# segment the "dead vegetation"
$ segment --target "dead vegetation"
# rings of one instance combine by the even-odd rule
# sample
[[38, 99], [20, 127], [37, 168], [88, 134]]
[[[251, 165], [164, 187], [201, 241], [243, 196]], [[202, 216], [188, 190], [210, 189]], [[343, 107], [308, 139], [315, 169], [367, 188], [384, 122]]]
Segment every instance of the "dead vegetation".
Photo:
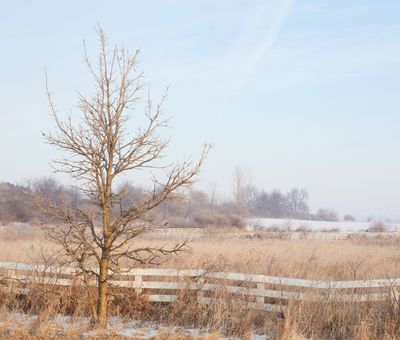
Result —
[[[284, 314], [252, 311], [244, 308], [244, 298], [234, 298], [224, 290], [218, 293], [217, 302], [210, 305], [200, 304], [191, 290], [181, 290], [177, 301], [171, 304], [148, 303], [145, 298], [139, 298], [132, 290], [120, 289], [110, 291], [113, 298], [109, 306], [109, 315], [124, 320], [139, 320], [168, 327], [172, 325], [187, 328], [197, 328], [218, 339], [220, 335], [248, 338], [250, 333], [272, 334], [278, 339], [352, 339], [392, 339], [399, 336], [399, 316], [397, 307], [388, 302], [370, 303], [312, 303], [292, 301]], [[201, 268], [211, 271], [240, 272], [289, 277], [340, 280], [388, 278], [400, 277], [399, 256], [398, 252], [399, 240], [361, 239], [338, 241], [307, 240], [248, 239], [217, 234], [191, 241], [189, 253], [184, 256], [171, 258], [160, 266], [167, 268]], [[31, 325], [12, 330], [3, 323], [0, 330], [0, 335], [9, 334], [16, 338], [40, 339], [45, 333], [48, 338], [58, 338], [72, 339], [79, 338], [79, 332], [70, 328], [62, 330], [50, 322], [60, 314], [75, 318], [87, 318], [90, 314], [91, 303], [83, 290], [76, 287], [55, 289], [38, 284], [29, 296], [5, 295], [1, 296], [1, 305], [5, 313], [11, 315], [16, 312], [37, 316], [37, 321]], [[0, 261], [34, 262], [41, 258], [41, 252], [51, 252], [53, 246], [37, 236], [35, 243], [24, 237], [13, 240], [0, 240], [2, 250]], [[148, 235], [138, 242], [161, 244], [175, 243], [180, 236], [163, 239]], [[184, 332], [178, 334], [167, 328], [159, 332], [159, 339], [191, 338]], [[90, 325], [80, 326], [80, 334], [85, 333]], [[117, 333], [107, 338], [122, 339]], [[101, 339], [101, 335], [92, 335], [96, 339]]]
[[[370, 238], [360, 237], [344, 240], [323, 240], [301, 239], [295, 240], [267, 238], [242, 238], [240, 232], [230, 234], [218, 231], [199, 236], [193, 231], [194, 236], [188, 244], [188, 248], [183, 256], [175, 256], [156, 266], [163, 268], [193, 269], [198, 268], [217, 270], [299, 278], [343, 280], [357, 279], [361, 280], [370, 279], [400, 277], [399, 254], [400, 239], [396, 236]], [[0, 262], [20, 262], [29, 263], [42, 262], [43, 257], [48, 257], [57, 250], [57, 246], [46, 240], [29, 225], [13, 225], [0, 227]], [[136, 243], [138, 247], [146, 245], [157, 246], [166, 246], [175, 244], [183, 239], [187, 238], [191, 231], [179, 233], [172, 228], [173, 232], [162, 235], [156, 233], [143, 235], [137, 238]], [[13, 235], [10, 230], [18, 230]], [[151, 267], [150, 264], [143, 267]]]

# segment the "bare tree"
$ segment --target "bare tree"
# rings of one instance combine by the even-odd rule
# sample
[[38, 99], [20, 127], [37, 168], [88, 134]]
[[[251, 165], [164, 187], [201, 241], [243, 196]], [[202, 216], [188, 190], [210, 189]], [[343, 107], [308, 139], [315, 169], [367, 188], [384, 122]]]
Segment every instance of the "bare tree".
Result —
[[242, 216], [244, 210], [245, 200], [245, 186], [244, 181], [245, 183], [244, 173], [242, 169], [238, 166], [236, 166], [235, 169], [233, 179], [233, 191], [236, 208], [236, 212], [238, 216]]
[[249, 200], [254, 188], [252, 184], [252, 180], [251, 175], [249, 169], [247, 172], [240, 167], [236, 166], [234, 171], [233, 182], [233, 189], [234, 199], [236, 207], [236, 212], [239, 217], [243, 217], [244, 214], [248, 213], [248, 204]]
[[[154, 103], [149, 94], [145, 99], [145, 115], [146, 123], [133, 134], [129, 133], [127, 124], [132, 110], [136, 108], [142, 96], [143, 84], [143, 74], [136, 72], [139, 50], [131, 53], [124, 47], [109, 48], [104, 32], [99, 26], [97, 30], [100, 48], [96, 64], [90, 60], [84, 42], [84, 58], [95, 85], [95, 92], [89, 96], [78, 93], [78, 108], [82, 112], [80, 124], [73, 123], [70, 114], [65, 121], [59, 115], [46, 82], [47, 93], [51, 112], [55, 122], [55, 131], [44, 134], [45, 141], [65, 153], [65, 157], [54, 162], [53, 166], [57, 172], [66, 173], [79, 185], [88, 201], [87, 207], [79, 207], [55, 205], [41, 195], [36, 198], [36, 205], [54, 218], [54, 223], [44, 226], [50, 239], [61, 245], [64, 255], [81, 270], [86, 282], [92, 278], [96, 278], [98, 294], [93, 307], [93, 319], [99, 326], [104, 326], [107, 321], [110, 279], [121, 270], [120, 261], [131, 261], [132, 265], [139, 263], [157, 263], [162, 256], [177, 253], [183, 250], [186, 244], [182, 242], [169, 249], [161, 247], [135, 247], [134, 239], [151, 228], [145, 214], [167, 200], [180, 197], [183, 188], [190, 186], [198, 173], [210, 147], [206, 144], [198, 161], [194, 162], [188, 159], [180, 163], [164, 164], [163, 158], [170, 141], [161, 136], [160, 130], [168, 125], [168, 119], [163, 115], [162, 106], [168, 96], [166, 92], [158, 103]], [[126, 174], [145, 169], [165, 175], [154, 175], [151, 180], [152, 183], [140, 200], [133, 200], [127, 205], [129, 186], [123, 186], [116, 190], [118, 180], [126, 178]], [[120, 202], [125, 199], [123, 209]]]
[[54, 204], [59, 205], [61, 202], [61, 200], [66, 200], [66, 190], [55, 178], [51, 177], [42, 177], [40, 178], [27, 180], [26, 185], [28, 189], [32, 192], [42, 196], [47, 198], [46, 199]]
[[345, 221], [355, 221], [355, 219], [353, 215], [347, 214], [346, 215], [345, 214], [343, 218], [344, 220]]
[[209, 183], [209, 192], [208, 190], [209, 203], [210, 207], [214, 207], [217, 203], [217, 194], [216, 183], [217, 182], [213, 181]]
[[339, 218], [337, 212], [331, 209], [329, 209], [319, 208], [315, 216], [316, 219], [323, 221], [330, 221], [334, 222], [339, 220]]
[[309, 208], [307, 202], [309, 196], [307, 190], [303, 188], [302, 189], [294, 188], [288, 192], [286, 196], [287, 196], [288, 203], [291, 216], [292, 217], [297, 217], [306, 216], [309, 212]]

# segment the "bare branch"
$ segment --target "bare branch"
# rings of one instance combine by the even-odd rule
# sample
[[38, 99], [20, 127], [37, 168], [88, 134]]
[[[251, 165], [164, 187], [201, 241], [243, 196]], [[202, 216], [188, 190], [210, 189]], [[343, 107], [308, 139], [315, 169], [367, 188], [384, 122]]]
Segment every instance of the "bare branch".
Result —
[[[51, 222], [43, 225], [49, 238], [61, 246], [65, 255], [78, 267], [86, 283], [94, 276], [98, 280], [98, 299], [94, 319], [104, 322], [107, 312], [107, 289], [110, 276], [118, 272], [120, 259], [131, 261], [133, 265], [140, 263], [160, 263], [170, 255], [177, 254], [187, 248], [186, 242], [179, 243], [171, 248], [163, 247], [135, 247], [135, 238], [152, 229], [152, 225], [146, 219], [146, 214], [166, 200], [181, 197], [183, 189], [190, 186], [198, 174], [210, 149], [210, 145], [205, 145], [199, 159], [195, 161], [188, 159], [172, 165], [163, 163], [170, 140], [162, 135], [162, 130], [168, 126], [168, 118], [164, 116], [163, 106], [168, 96], [168, 88], [162, 95], [158, 102], [152, 100], [149, 89], [144, 105], [145, 123], [133, 133], [129, 133], [127, 124], [131, 113], [141, 101], [145, 87], [143, 83], [143, 74], [136, 71], [140, 50], [131, 53], [124, 47], [110, 47], [102, 28], [99, 25], [96, 29], [99, 43], [99, 53], [95, 64], [89, 58], [85, 40], [83, 44], [83, 57], [89, 73], [94, 79], [94, 92], [90, 95], [78, 93], [78, 108], [81, 112], [81, 120], [77, 123], [73, 122], [71, 114], [63, 121], [54, 103], [46, 75], [46, 91], [51, 113], [55, 123], [55, 132], [43, 133], [45, 142], [55, 147], [64, 153], [64, 157], [52, 163], [55, 170], [69, 175], [75, 180], [86, 197], [85, 205], [78, 207], [71, 207], [66, 204], [54, 205], [38, 194], [35, 198], [36, 205], [51, 217]], [[153, 176], [152, 185], [141, 200], [137, 202], [127, 202], [123, 209], [121, 203], [125, 194], [124, 190], [116, 193], [114, 186], [118, 179], [142, 169], [150, 169], [163, 172], [164, 176]], [[98, 270], [91, 270], [94, 263], [98, 265]]]

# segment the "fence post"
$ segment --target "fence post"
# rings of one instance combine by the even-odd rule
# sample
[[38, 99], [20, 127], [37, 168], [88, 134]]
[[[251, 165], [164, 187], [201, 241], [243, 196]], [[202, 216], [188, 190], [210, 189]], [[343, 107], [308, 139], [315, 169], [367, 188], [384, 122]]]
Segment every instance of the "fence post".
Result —
[[9, 270], [7, 274], [8, 278], [13, 279], [11, 280], [15, 279], [16, 275], [16, 271], [14, 270]]
[[[257, 296], [256, 300], [257, 304], [261, 307], [263, 307], [264, 303], [265, 299], [264, 301], [264, 296]], [[266, 289], [265, 288], [265, 284], [261, 282], [258, 282], [257, 285], [257, 289], [262, 290]]]
[[140, 275], [135, 275], [135, 291], [137, 295], [138, 293], [138, 295], [142, 293], [143, 289], [141, 288], [142, 284], [142, 276]]
[[10, 279], [8, 283], [7, 284], [7, 292], [13, 292], [14, 290], [15, 282], [17, 281], [13, 280], [16, 278], [16, 271], [14, 270], [10, 270], [6, 272], [8, 273], [7, 274], [6, 278]]
[[204, 290], [203, 292], [202, 288], [204, 284], [204, 279], [203, 277], [199, 277], [197, 283], [197, 293], [196, 291], [197, 296], [197, 300], [200, 304], [202, 302], [204, 295]]

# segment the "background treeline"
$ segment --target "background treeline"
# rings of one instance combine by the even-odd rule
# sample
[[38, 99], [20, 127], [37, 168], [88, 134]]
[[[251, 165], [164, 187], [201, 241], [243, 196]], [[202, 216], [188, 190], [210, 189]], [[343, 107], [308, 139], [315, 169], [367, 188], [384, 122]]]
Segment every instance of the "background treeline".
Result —
[[[311, 213], [308, 203], [309, 195], [305, 189], [294, 188], [288, 192], [284, 193], [279, 190], [266, 191], [258, 189], [251, 185], [241, 186], [236, 183], [231, 197], [225, 198], [218, 197], [214, 188], [208, 192], [193, 189], [186, 193], [185, 198], [169, 201], [156, 208], [147, 218], [153, 222], [163, 225], [183, 227], [222, 226], [243, 226], [245, 218], [254, 216], [261, 217], [307, 219], [334, 221], [338, 220], [338, 214], [330, 209], [319, 209], [315, 214]], [[16, 185], [8, 183], [0, 183], [0, 222], [4, 224], [11, 222], [26, 222], [39, 221], [46, 217], [33, 205], [33, 196], [39, 194], [48, 199], [56, 205], [68, 205], [72, 207], [83, 207], [91, 204], [82, 194], [80, 190], [62, 185], [53, 178], [44, 177], [39, 179], [26, 181], [23, 185]], [[120, 195], [120, 199], [114, 208], [123, 212], [124, 208], [131, 202], [139, 201], [147, 194], [145, 189], [124, 183], [115, 191]], [[351, 220], [352, 216], [346, 215], [346, 219]]]
[[57, 205], [66, 204], [73, 205], [77, 205], [84, 201], [80, 192], [76, 189], [74, 189], [64, 186], [51, 177], [46, 177], [38, 179], [26, 181], [22, 186], [4, 182], [0, 184], [0, 222], [4, 224], [11, 222], [31, 222], [35, 220], [39, 221], [45, 217], [43, 213], [33, 204], [33, 198], [35, 194], [41, 195]]

